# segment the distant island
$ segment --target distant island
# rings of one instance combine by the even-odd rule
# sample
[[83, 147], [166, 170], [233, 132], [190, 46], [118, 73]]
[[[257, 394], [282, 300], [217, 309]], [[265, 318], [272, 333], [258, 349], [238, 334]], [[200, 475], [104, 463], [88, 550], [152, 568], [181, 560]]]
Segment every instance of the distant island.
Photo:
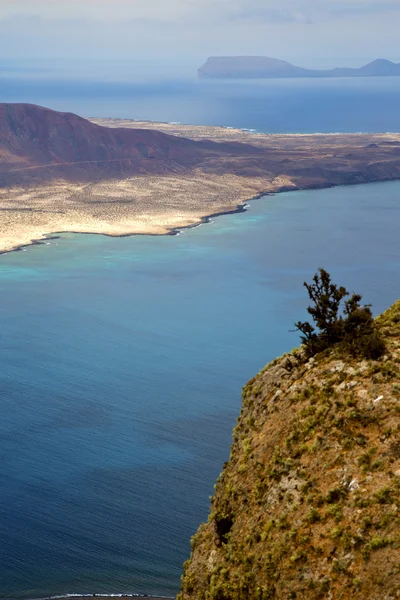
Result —
[[73, 114], [56, 112], [42, 107], [24, 104], [0, 104], [0, 252], [19, 248], [37, 240], [45, 240], [47, 235], [65, 231], [115, 235], [176, 233], [177, 229], [195, 225], [214, 215], [242, 210], [246, 200], [270, 193], [300, 189], [311, 189], [356, 183], [400, 179], [400, 134], [269, 135], [228, 128], [153, 123], [111, 119], [88, 120]]
[[377, 59], [360, 68], [337, 68], [326, 70], [316, 70], [299, 67], [285, 61], [269, 57], [255, 56], [243, 56], [231, 57], [210, 57], [207, 61], [198, 71], [199, 78], [233, 78], [237, 79], [246, 78], [327, 78], [350, 77], [377, 77], [400, 76], [400, 63], [394, 63], [385, 59]]

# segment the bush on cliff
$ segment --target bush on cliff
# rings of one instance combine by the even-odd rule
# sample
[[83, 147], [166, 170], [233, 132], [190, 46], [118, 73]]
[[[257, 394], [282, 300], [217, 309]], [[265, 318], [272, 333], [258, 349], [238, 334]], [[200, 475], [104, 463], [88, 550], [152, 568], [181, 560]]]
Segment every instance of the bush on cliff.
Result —
[[320, 268], [310, 284], [303, 282], [312, 303], [307, 309], [312, 318], [314, 325], [307, 321], [295, 323], [296, 331], [300, 331], [302, 341], [308, 356], [313, 356], [318, 353], [337, 344], [341, 344], [344, 349], [355, 356], [362, 356], [366, 358], [377, 359], [385, 353], [385, 343], [375, 326], [370, 305], [361, 305], [362, 296], [354, 293], [350, 296], [349, 292], [342, 286], [338, 286], [332, 282], [330, 274], [325, 270]]

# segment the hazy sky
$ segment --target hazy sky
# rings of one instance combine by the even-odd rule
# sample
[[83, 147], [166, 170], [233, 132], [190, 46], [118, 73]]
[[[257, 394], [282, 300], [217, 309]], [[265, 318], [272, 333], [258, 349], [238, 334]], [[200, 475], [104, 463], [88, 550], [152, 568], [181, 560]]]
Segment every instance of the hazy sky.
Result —
[[357, 63], [357, 59], [383, 57], [400, 60], [398, 33], [400, 22], [400, 0], [80, 0], [0, 0], [0, 53], [3, 58], [18, 57], [64, 58], [156, 59], [201, 62], [211, 55], [254, 54], [285, 58], [302, 64], [344, 59], [341, 63]]

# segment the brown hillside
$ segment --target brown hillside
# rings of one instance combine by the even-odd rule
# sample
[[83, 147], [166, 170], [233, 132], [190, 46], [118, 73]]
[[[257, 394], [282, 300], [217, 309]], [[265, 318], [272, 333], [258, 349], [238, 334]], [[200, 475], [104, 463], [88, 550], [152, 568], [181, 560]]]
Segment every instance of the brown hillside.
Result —
[[215, 176], [229, 175], [264, 180], [262, 190], [278, 191], [286, 187], [280, 181], [287, 180], [289, 189], [325, 187], [335, 185], [395, 179], [400, 177], [400, 139], [399, 135], [275, 136], [250, 136], [238, 142], [233, 139], [191, 139], [158, 131], [154, 128], [135, 128], [105, 127], [70, 113], [62, 113], [33, 105], [21, 104], [0, 104], [0, 187], [23, 185], [30, 186], [60, 180], [68, 182], [92, 182], [151, 175], [162, 176], [203, 173]]
[[71, 113], [62, 113], [34, 105], [20, 104], [0, 104], [0, 185], [34, 181], [45, 181], [60, 178], [72, 181], [83, 181], [135, 175], [185, 172], [209, 158], [221, 155], [261, 155], [263, 150], [248, 145], [222, 144], [206, 141], [199, 142], [166, 134], [158, 131], [106, 128]]
[[298, 350], [272, 362], [244, 388], [242, 412], [235, 429], [231, 454], [217, 483], [208, 523], [201, 526], [192, 541], [192, 555], [185, 568], [179, 600], [264, 600], [271, 599], [392, 600], [400, 596], [400, 301], [375, 321], [387, 344], [386, 355], [380, 361], [352, 359], [336, 349], [325, 352], [307, 361]]

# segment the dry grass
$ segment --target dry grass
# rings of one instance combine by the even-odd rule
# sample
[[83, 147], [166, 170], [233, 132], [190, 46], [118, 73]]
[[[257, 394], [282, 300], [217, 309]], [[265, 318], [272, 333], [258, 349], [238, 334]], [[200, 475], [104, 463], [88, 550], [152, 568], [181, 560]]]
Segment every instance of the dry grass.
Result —
[[285, 600], [291, 598], [313, 600], [318, 598], [371, 600], [399, 598], [400, 590], [400, 300], [376, 322], [387, 344], [387, 354], [379, 361], [356, 360], [334, 349], [307, 361], [296, 351], [273, 362], [244, 387], [242, 412], [235, 432], [230, 459], [218, 481], [208, 523], [202, 526], [193, 539], [191, 560], [186, 564], [181, 600]]
[[27, 244], [34, 240], [39, 240], [52, 233], [65, 231], [99, 233], [110, 235], [145, 234], [164, 234], [173, 229], [200, 223], [202, 217], [219, 212], [234, 211], [239, 204], [263, 191], [273, 190], [274, 185], [272, 181], [225, 175], [221, 176], [196, 173], [189, 176], [146, 176], [89, 184], [70, 184], [63, 182], [31, 188], [0, 189], [0, 251], [8, 251]]

